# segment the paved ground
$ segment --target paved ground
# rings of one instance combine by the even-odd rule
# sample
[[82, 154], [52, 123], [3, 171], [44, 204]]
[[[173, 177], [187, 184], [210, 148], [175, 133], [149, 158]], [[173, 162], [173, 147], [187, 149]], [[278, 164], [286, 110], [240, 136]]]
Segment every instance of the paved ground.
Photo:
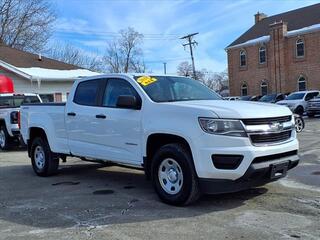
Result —
[[307, 120], [305, 132], [299, 134], [302, 162], [298, 167], [290, 173], [288, 177], [278, 182], [267, 185], [263, 187], [238, 193], [215, 196], [205, 196], [195, 205], [185, 208], [171, 207], [160, 202], [153, 190], [150, 183], [146, 182], [142, 172], [116, 167], [103, 168], [99, 165], [85, 163], [73, 158], [61, 167], [60, 175], [48, 178], [40, 178], [34, 175], [25, 151], [0, 152], [0, 239], [137, 239], [300, 239], [320, 239], [320, 118]]

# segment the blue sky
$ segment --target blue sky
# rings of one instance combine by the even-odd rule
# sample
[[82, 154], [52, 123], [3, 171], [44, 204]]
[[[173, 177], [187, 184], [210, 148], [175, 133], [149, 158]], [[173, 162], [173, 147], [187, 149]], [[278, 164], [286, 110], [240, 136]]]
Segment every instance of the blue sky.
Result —
[[227, 58], [224, 48], [254, 24], [254, 15], [257, 11], [264, 12], [269, 16], [320, 2], [309, 0], [240, 0], [236, 1], [228, 0], [173, 0], [169, 1], [151, 0], [140, 1], [136, 0], [53, 0], [58, 18], [53, 36], [53, 40], [68, 42], [82, 49], [88, 53], [103, 55], [108, 42], [117, 36], [119, 30], [130, 26], [145, 36], [143, 45], [144, 57], [148, 69], [156, 73], [163, 73], [163, 62], [167, 62], [168, 73], [175, 73], [177, 65], [182, 61], [190, 60], [190, 54], [182, 46], [183, 41], [178, 38], [192, 32], [200, 32], [195, 38], [199, 45], [195, 48], [195, 63], [197, 69], [205, 68], [211, 72], [222, 71], [227, 68]]

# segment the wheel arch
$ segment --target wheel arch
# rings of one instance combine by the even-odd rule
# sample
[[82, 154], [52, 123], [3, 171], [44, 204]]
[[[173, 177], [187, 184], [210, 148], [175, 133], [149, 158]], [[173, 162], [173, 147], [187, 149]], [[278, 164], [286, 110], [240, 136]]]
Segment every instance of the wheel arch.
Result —
[[44, 129], [40, 127], [31, 127], [29, 130], [29, 138], [27, 143], [28, 149], [28, 155], [30, 158], [31, 151], [31, 147], [33, 140], [37, 137], [41, 137], [45, 139], [47, 142], [48, 140], [47, 135]]
[[[151, 162], [154, 155], [159, 148], [167, 144], [173, 143], [177, 143], [182, 144], [187, 148], [191, 155], [192, 159], [193, 159], [193, 155], [192, 153], [191, 146], [187, 139], [181, 136], [176, 134], [164, 133], [151, 133], [147, 138], [146, 144], [145, 155], [143, 160], [143, 164], [145, 172], [146, 175], [148, 179], [150, 179], [151, 173]], [[193, 167], [194, 165], [193, 161], [192, 160]]]

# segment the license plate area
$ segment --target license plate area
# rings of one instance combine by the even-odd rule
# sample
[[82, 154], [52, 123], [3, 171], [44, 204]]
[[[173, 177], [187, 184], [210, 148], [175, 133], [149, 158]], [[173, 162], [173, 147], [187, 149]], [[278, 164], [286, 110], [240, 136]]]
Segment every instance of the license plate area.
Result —
[[275, 179], [280, 178], [286, 176], [289, 164], [289, 162], [282, 162], [284, 163], [275, 164], [271, 164], [270, 167], [271, 169], [270, 173], [270, 177], [271, 179]]

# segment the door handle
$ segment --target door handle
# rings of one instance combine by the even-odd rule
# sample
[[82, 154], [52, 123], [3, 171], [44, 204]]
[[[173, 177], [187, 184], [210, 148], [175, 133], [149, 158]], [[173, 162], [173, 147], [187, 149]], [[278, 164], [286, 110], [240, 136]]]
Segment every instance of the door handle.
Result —
[[98, 114], [100, 115], [96, 115], [96, 118], [102, 119], [106, 119], [106, 116], [102, 114]]
[[68, 116], [76, 116], [76, 113], [72, 112], [67, 113]]

